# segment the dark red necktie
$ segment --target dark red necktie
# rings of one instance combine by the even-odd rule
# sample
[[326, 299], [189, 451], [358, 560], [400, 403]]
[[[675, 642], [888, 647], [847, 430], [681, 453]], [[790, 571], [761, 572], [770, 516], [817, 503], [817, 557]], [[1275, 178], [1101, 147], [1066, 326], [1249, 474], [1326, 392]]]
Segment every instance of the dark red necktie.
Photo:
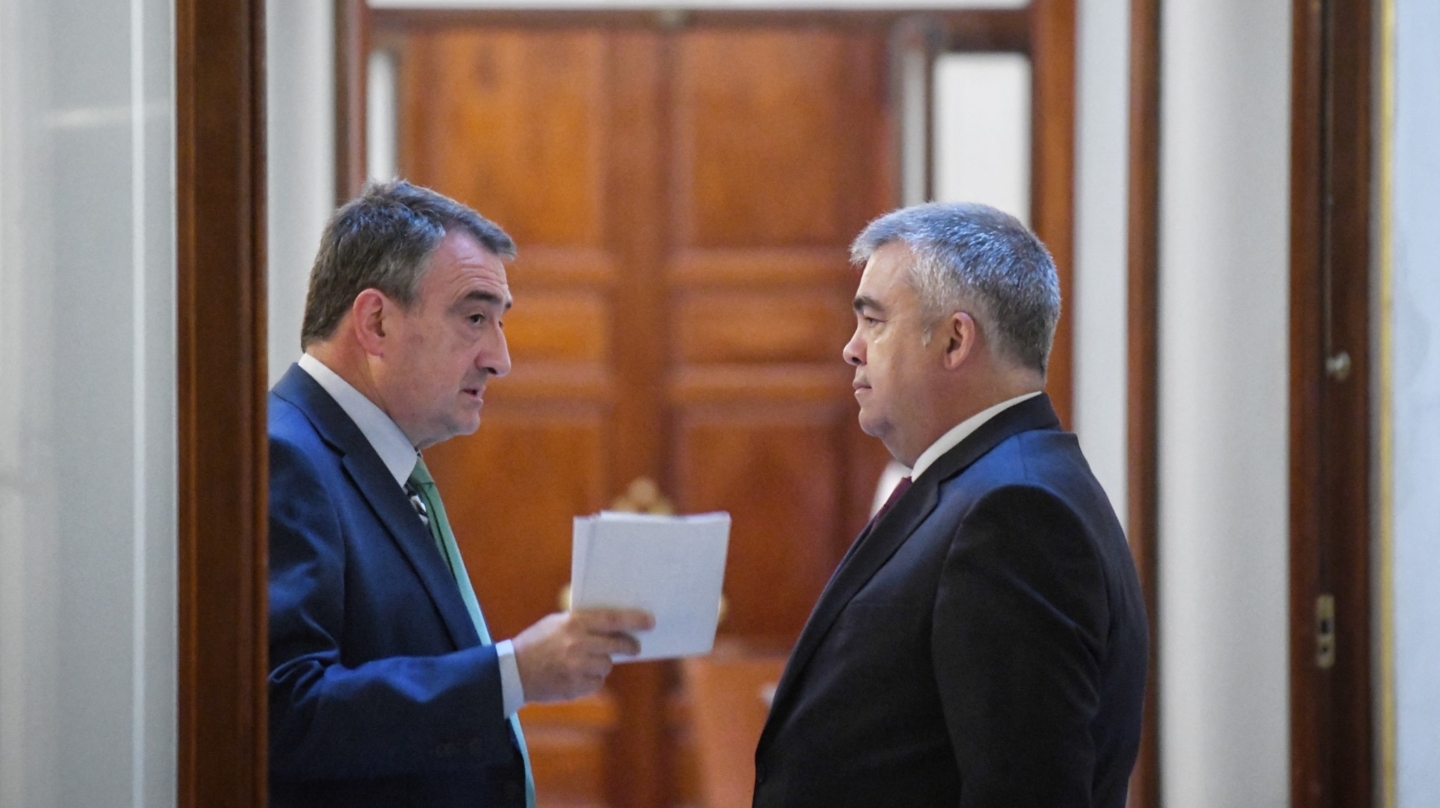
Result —
[[906, 476], [899, 481], [885, 502], [872, 519], [872, 523], [883, 517], [912, 485], [912, 477]]

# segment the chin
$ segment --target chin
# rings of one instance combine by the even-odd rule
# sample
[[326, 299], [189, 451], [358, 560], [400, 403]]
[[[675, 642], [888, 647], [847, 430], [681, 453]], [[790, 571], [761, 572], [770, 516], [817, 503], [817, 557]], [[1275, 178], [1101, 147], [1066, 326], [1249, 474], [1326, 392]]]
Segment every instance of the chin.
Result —
[[869, 436], [883, 439], [884, 427], [884, 421], [878, 418], [869, 416], [862, 410], [857, 421], [862, 431]]
[[479, 413], [466, 414], [466, 415], [458, 419], [451, 424], [451, 437], [472, 434], [477, 431], [481, 421]]

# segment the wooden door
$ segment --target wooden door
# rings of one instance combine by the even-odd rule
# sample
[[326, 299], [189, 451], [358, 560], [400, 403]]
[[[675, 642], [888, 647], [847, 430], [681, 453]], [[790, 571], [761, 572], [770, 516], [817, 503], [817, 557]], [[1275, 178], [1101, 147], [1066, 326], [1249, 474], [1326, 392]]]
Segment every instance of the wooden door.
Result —
[[[521, 246], [510, 276], [516, 304], [505, 323], [516, 369], [489, 389], [481, 431], [427, 451], [494, 634], [509, 637], [553, 609], [569, 576], [571, 517], [605, 508], [637, 478], [653, 478], [681, 511], [728, 510], [733, 518], [722, 635], [768, 645], [792, 644], [831, 571], [864, 519], [884, 449], [859, 433], [842, 347], [852, 327], [849, 302], [857, 278], [847, 261], [847, 244], [868, 219], [891, 205], [883, 140], [884, 37], [866, 29], [749, 26], [500, 28], [453, 26], [400, 33], [401, 162], [405, 176], [456, 197], [502, 224]], [[662, 805], [687, 798], [683, 697], [676, 702], [673, 664], [622, 665], [601, 695], [572, 704], [531, 706], [523, 712], [543, 804]]]

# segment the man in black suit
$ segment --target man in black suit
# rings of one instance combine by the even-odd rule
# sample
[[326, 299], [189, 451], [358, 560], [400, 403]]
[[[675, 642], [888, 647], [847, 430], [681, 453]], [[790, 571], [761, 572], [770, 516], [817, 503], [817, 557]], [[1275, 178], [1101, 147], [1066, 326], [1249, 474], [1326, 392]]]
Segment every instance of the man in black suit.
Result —
[[1147, 629], [1138, 580], [1122, 529], [1072, 434], [1063, 431], [1043, 389], [1046, 364], [1060, 307], [1057, 271], [1042, 243], [1013, 217], [981, 205], [930, 204], [896, 211], [869, 224], [852, 247], [852, 259], [864, 267], [854, 302], [858, 326], [843, 355], [854, 368], [860, 426], [913, 471], [850, 549], [818, 601], [784, 672], [757, 750], [755, 805], [824, 807], [1122, 808], [1138, 747], [1147, 653]]

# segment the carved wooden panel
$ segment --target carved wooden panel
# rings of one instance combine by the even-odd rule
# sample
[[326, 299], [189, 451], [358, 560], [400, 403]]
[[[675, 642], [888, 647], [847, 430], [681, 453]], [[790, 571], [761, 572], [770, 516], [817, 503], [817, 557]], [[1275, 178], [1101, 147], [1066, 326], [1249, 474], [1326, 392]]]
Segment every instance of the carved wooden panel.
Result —
[[605, 186], [609, 89], [607, 36], [603, 31], [583, 30], [538, 31], [461, 28], [416, 34], [402, 64], [401, 144], [410, 178], [462, 200], [503, 225], [519, 243], [574, 246], [598, 244], [605, 230]]
[[610, 321], [609, 306], [605, 296], [584, 288], [561, 291], [547, 291], [530, 288], [522, 274], [512, 282], [518, 296], [517, 305], [504, 316], [505, 332], [513, 363], [553, 362], [602, 363], [610, 358]]
[[675, 336], [681, 363], [811, 362], [833, 364], [840, 360], [840, 349], [836, 342], [853, 324], [848, 293], [836, 288], [818, 290], [808, 289], [761, 290], [741, 289], [719, 291], [699, 290], [681, 296], [674, 310]]
[[597, 808], [605, 804], [606, 776], [609, 765], [605, 748], [619, 723], [618, 708], [613, 697], [607, 692], [603, 692], [569, 702], [526, 705], [520, 712], [536, 782], [538, 805], [568, 808]]
[[784, 653], [759, 654], [750, 649], [737, 649], [732, 653], [719, 645], [711, 656], [687, 659], [682, 662], [683, 680], [690, 697], [690, 717], [696, 738], [705, 808], [748, 808], [752, 805], [755, 776], [754, 749], [758, 743], [769, 711], [770, 698], [783, 672], [788, 656]]
[[711, 284], [731, 283], [761, 286], [800, 283], [831, 283], [841, 276], [850, 277], [847, 243], [838, 242], [822, 247], [775, 248], [740, 246], [731, 248], [683, 249], [670, 257], [670, 274], [676, 283]]
[[681, 410], [674, 459], [680, 503], [685, 511], [728, 510], [733, 518], [724, 589], [728, 607], [722, 629], [726, 634], [793, 642], [838, 560], [833, 539], [841, 523], [837, 506], [843, 499], [844, 461], [840, 436], [850, 413], [835, 405], [781, 404], [756, 400], [736, 405], [697, 405]]
[[676, 42], [674, 137], [677, 230], [683, 243], [705, 246], [795, 246], [843, 243], [853, 236], [851, 195], [866, 190], [847, 183], [854, 171], [856, 128], [863, 129], [872, 109], [854, 106], [857, 72], [851, 38], [836, 30], [741, 29], [697, 29], [680, 34]]

